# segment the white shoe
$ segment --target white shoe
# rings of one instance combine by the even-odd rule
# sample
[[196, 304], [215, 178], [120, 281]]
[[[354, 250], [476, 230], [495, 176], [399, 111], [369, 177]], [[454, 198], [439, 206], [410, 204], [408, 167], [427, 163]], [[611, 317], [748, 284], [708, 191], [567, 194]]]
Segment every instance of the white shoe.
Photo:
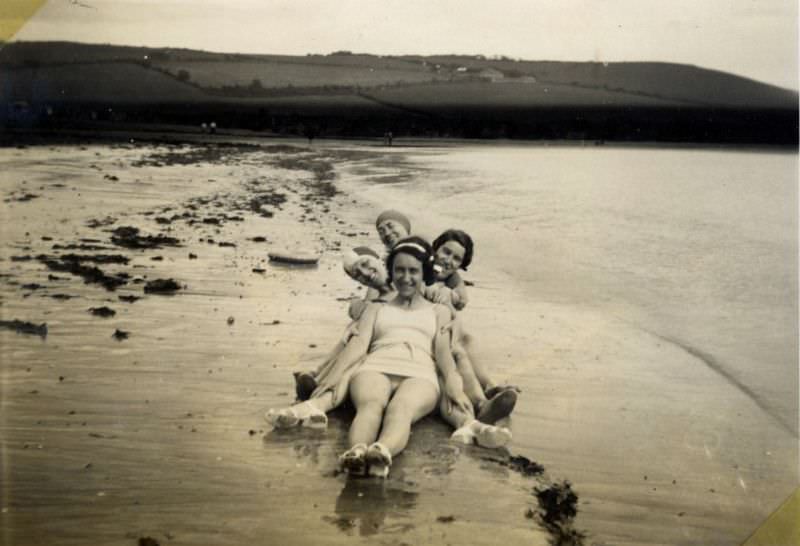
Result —
[[475, 434], [469, 426], [462, 426], [453, 432], [450, 438], [453, 441], [467, 445], [472, 445], [476, 440]]
[[392, 464], [392, 457], [387, 447], [378, 442], [374, 442], [367, 450], [365, 458], [369, 475], [384, 478], [388, 477], [389, 470]]
[[307, 401], [287, 408], [276, 409], [270, 409], [265, 415], [266, 420], [276, 429], [280, 429], [291, 428], [300, 425], [314, 429], [322, 430], [327, 429], [328, 419], [326, 414], [315, 406], [311, 401]]
[[494, 449], [506, 446], [511, 442], [512, 436], [510, 429], [505, 427], [501, 427], [479, 423], [480, 426], [473, 428], [477, 444], [483, 447]]

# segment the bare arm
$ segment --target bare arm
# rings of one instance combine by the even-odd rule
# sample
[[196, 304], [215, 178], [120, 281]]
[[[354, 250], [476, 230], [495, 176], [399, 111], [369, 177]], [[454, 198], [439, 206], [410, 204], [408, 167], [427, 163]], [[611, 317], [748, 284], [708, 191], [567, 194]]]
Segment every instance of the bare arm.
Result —
[[451, 322], [451, 311], [443, 305], [436, 305], [437, 330], [434, 340], [434, 350], [436, 366], [444, 380], [445, 393], [458, 408], [469, 413], [473, 411], [471, 404], [463, 391], [463, 381], [458, 372], [452, 356], [451, 335], [449, 328], [443, 328]]
[[358, 320], [354, 334], [347, 343], [338, 358], [345, 367], [355, 362], [367, 354], [373, 335], [375, 321], [378, 310], [382, 304], [378, 303], [370, 303], [365, 309]]
[[467, 305], [468, 301], [466, 285], [462, 280], [457, 286], [452, 289], [452, 296], [451, 300], [454, 308], [459, 311], [464, 309], [463, 308]]

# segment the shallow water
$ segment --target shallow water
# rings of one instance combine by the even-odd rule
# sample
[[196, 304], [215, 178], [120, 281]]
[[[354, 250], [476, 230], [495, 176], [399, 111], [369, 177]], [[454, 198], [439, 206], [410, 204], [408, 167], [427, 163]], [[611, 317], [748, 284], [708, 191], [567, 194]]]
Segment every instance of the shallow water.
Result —
[[778, 422], [797, 433], [798, 399], [797, 155], [787, 152], [693, 149], [515, 146], [451, 147], [439, 153], [404, 154], [412, 174], [400, 181], [386, 180], [367, 169], [354, 173], [366, 184], [358, 189], [378, 201], [389, 204], [396, 200], [414, 205], [410, 212], [431, 237], [447, 226], [460, 226], [473, 233], [477, 244], [474, 276], [480, 277], [487, 263], [509, 274], [503, 281], [532, 300], [591, 307], [702, 355], [728, 380], [750, 393]]

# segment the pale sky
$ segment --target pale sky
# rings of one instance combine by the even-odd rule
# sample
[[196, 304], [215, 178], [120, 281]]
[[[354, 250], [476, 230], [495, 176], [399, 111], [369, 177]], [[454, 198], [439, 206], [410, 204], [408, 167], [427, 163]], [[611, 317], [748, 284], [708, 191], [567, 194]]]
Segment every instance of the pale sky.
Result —
[[51, 0], [13, 37], [17, 40], [72, 40], [81, 42], [194, 48], [212, 51], [286, 54], [327, 53], [340, 50], [378, 54], [427, 54], [448, 53], [502, 55], [529, 60], [668, 61], [721, 70], [784, 87], [798, 89], [798, 1], [794, 0], [149, 0]]

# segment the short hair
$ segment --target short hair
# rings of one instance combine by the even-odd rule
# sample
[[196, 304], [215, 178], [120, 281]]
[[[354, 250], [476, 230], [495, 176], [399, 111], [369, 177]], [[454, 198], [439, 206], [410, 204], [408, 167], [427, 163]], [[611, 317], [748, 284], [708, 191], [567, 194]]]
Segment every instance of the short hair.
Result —
[[448, 229], [438, 236], [432, 244], [433, 254], [443, 245], [449, 241], [454, 241], [460, 244], [465, 250], [463, 259], [460, 268], [465, 271], [471, 263], [473, 256], [473, 251], [474, 247], [472, 238], [465, 232], [457, 229]]
[[387, 282], [393, 283], [393, 267], [396, 256], [401, 253], [409, 254], [421, 262], [423, 274], [423, 280], [426, 285], [432, 285], [435, 281], [435, 273], [433, 267], [433, 258], [431, 246], [425, 239], [417, 236], [412, 236], [400, 240], [391, 250], [386, 260], [387, 266]]

